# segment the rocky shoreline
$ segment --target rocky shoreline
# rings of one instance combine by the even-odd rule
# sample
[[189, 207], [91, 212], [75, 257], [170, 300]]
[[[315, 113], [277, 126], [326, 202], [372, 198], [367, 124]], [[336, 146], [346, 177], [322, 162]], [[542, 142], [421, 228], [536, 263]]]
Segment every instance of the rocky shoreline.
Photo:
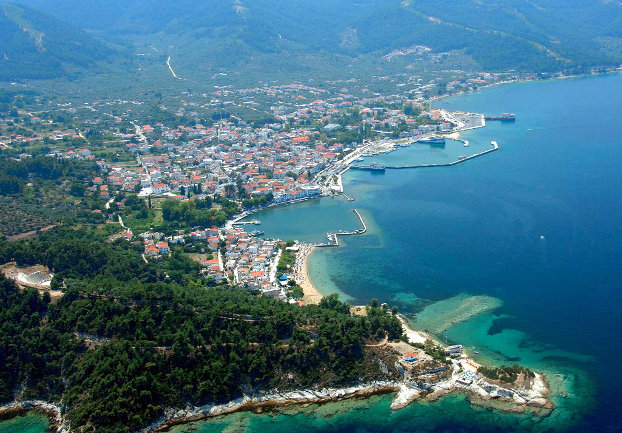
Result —
[[471, 404], [475, 406], [488, 408], [508, 413], [523, 413], [529, 410], [535, 415], [546, 416], [554, 409], [554, 404], [546, 397], [550, 392], [543, 375], [538, 375], [547, 391], [542, 392], [531, 390], [531, 399], [501, 397], [484, 395], [476, 390], [457, 386], [450, 380], [440, 382], [431, 389], [424, 389], [401, 381], [379, 381], [346, 388], [327, 388], [320, 390], [305, 390], [280, 393], [276, 392], [251, 397], [245, 396], [222, 405], [208, 405], [200, 407], [188, 407], [182, 410], [170, 409], [163, 419], [142, 430], [142, 433], [157, 433], [169, 431], [172, 427], [204, 420], [237, 412], [248, 411], [260, 414], [270, 410], [294, 406], [305, 407], [314, 404], [327, 404], [349, 399], [366, 398], [376, 395], [396, 393], [390, 406], [391, 410], [400, 410], [419, 400], [430, 402], [434, 402], [447, 395], [461, 392], [466, 394]]
[[50, 424], [50, 431], [54, 431], [58, 433], [69, 433], [69, 430], [65, 423], [65, 419], [62, 415], [61, 407], [55, 404], [39, 400], [33, 400], [31, 401], [17, 401], [1, 406], [0, 407], [0, 421], [7, 420], [18, 416], [22, 416], [29, 412], [39, 413], [48, 417]]
[[[454, 377], [457, 372], [455, 366], [451, 375], [437, 382], [424, 387], [412, 381], [376, 381], [343, 388], [325, 388], [317, 390], [309, 389], [283, 392], [273, 391], [244, 396], [223, 404], [210, 404], [199, 407], [189, 406], [183, 409], [168, 408], [163, 417], [140, 431], [144, 433], [156, 433], [169, 431], [172, 427], [239, 412], [247, 411], [260, 414], [272, 410], [295, 406], [304, 407], [314, 404], [327, 404], [349, 399], [368, 398], [374, 395], [395, 393], [390, 410], [400, 410], [419, 400], [430, 402], [434, 402], [447, 395], [460, 392], [465, 393], [472, 405], [510, 413], [523, 413], [529, 410], [535, 415], [546, 416], [556, 407], [548, 397], [551, 391], [543, 375], [536, 373], [533, 384], [527, 389], [513, 390], [512, 396], [491, 395], [483, 390], [483, 386], [498, 386], [483, 378], [479, 379], [478, 386], [466, 387], [457, 385]], [[23, 415], [28, 412], [36, 412], [47, 416], [50, 421], [50, 431], [61, 433], [70, 433], [70, 429], [63, 416], [60, 406], [42, 401], [16, 402], [0, 407], [0, 421]]]
[[245, 396], [227, 403], [219, 405], [207, 405], [200, 407], [190, 407], [180, 410], [170, 409], [163, 419], [142, 430], [142, 432], [165, 432], [174, 426], [203, 420], [242, 411], [250, 411], [261, 414], [267, 410], [292, 406], [305, 406], [313, 404], [325, 404], [355, 398], [367, 398], [373, 395], [395, 393], [399, 388], [399, 382], [389, 381], [378, 381], [356, 386], [341, 388], [326, 388], [319, 390], [304, 390], [279, 393], [275, 392], [254, 396]]

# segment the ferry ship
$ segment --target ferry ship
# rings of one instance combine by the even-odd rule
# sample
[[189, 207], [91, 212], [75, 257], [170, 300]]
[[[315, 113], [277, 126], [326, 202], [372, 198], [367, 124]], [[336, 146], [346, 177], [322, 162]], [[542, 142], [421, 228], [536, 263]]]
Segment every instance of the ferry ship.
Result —
[[434, 145], [444, 145], [446, 141], [444, 137], [432, 136], [431, 137], [423, 138], [419, 139], [418, 142], [420, 143]]
[[516, 116], [512, 113], [502, 113], [501, 115], [497, 116], [485, 116], [485, 120], [490, 120], [509, 121], [515, 121]]
[[354, 165], [350, 166], [352, 169], [367, 170], [375, 172], [384, 172], [386, 168], [384, 164], [376, 162], [374, 162], [369, 165]]

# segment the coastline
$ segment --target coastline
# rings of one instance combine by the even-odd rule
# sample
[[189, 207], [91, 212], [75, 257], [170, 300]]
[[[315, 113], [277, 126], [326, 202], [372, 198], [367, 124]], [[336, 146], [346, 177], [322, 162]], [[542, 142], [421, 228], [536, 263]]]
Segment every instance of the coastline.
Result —
[[[366, 398], [376, 394], [384, 394], [394, 392], [401, 393], [401, 399], [409, 401], [403, 407], [418, 399], [422, 399], [422, 396], [416, 391], [409, 387], [396, 384], [395, 389], [389, 389], [385, 392], [377, 390], [380, 388], [365, 390], [361, 390], [357, 393], [349, 394], [342, 397], [320, 397], [316, 400], [311, 399], [307, 400], [301, 399], [284, 400], [282, 401], [277, 398], [270, 400], [253, 401], [253, 398], [239, 406], [231, 406], [221, 413], [216, 413], [196, 419], [178, 420], [171, 420], [170, 428], [174, 425], [183, 424], [220, 415], [224, 415], [241, 411], [255, 411], [257, 412], [276, 407], [283, 407], [312, 404], [321, 404], [331, 402], [344, 400], [350, 398]], [[475, 406], [490, 407], [500, 405], [500, 402], [477, 398], [477, 394], [466, 391], [454, 389], [441, 390], [435, 391], [425, 397], [425, 401], [435, 401], [443, 396], [451, 394], [455, 392], [464, 392], [469, 394], [471, 403]], [[310, 246], [304, 257], [300, 271], [306, 278], [309, 296], [317, 301], [308, 303], [319, 303], [323, 296], [314, 286], [309, 277], [308, 270], [308, 260], [310, 255], [313, 251], [314, 247]], [[57, 416], [55, 411], [49, 412], [43, 407], [39, 408], [38, 407], [30, 408], [24, 406], [22, 407], [10, 409], [3, 412], [4, 408], [0, 408], [0, 415], [3, 413], [11, 413], [12, 409], [16, 417], [23, 411], [32, 411], [50, 416], [51, 421], [53, 416]], [[407, 320], [404, 320], [403, 325], [406, 332], [409, 330], [420, 335], [427, 335], [411, 328]], [[560, 79], [566, 79], [580, 77], [585, 75], [580, 75], [576, 76], [570, 76], [550, 78], [555, 80]], [[523, 406], [517, 406], [514, 410], [506, 409], [510, 412], [519, 412], [526, 407]], [[531, 80], [516, 80], [508, 83], [527, 82]], [[546, 383], [545, 377], [538, 374], [540, 380]], [[498, 83], [490, 86], [480, 88], [491, 87], [507, 83]], [[307, 295], [307, 289], [303, 288], [305, 292], [305, 298]], [[500, 407], [494, 409], [505, 410]], [[163, 430], [155, 430], [158, 431], [166, 431], [162, 426]], [[39, 403], [47, 405], [44, 401]], [[474, 92], [463, 92], [465, 93], [475, 93]], [[276, 204], [275, 206], [279, 206], [282, 204]], [[286, 394], [276, 394], [279, 395], [288, 395]]]
[[566, 75], [545, 77], [546, 78], [521, 78], [505, 80], [484, 85], [472, 90], [465, 90], [453, 93], [445, 94], [438, 96], [431, 97], [426, 101], [429, 103], [435, 102], [447, 98], [455, 96], [469, 94], [478, 92], [482, 90], [503, 85], [510, 84], [533, 82], [542, 81], [562, 80], [613, 74], [622, 73], [622, 66], [617, 67], [609, 67], [603, 72], [595, 72], [589, 71], [589, 72]]
[[44, 415], [48, 418], [50, 424], [49, 431], [54, 431], [60, 433], [69, 433], [69, 429], [62, 414], [61, 407], [55, 404], [39, 400], [34, 400], [30, 401], [15, 401], [5, 405], [0, 406], [0, 421], [11, 419], [20, 416], [24, 415], [29, 412], [32, 412]]
[[142, 430], [143, 433], [152, 432], [157, 433], [169, 431], [171, 427], [244, 411], [249, 411], [259, 414], [272, 409], [296, 406], [303, 407], [314, 404], [322, 404], [338, 402], [344, 400], [358, 398], [368, 398], [374, 395], [396, 393], [400, 388], [400, 383], [393, 381], [377, 381], [350, 387], [338, 388], [324, 388], [320, 390], [309, 389], [279, 393], [277, 392], [262, 394], [254, 396], [245, 396], [221, 405], [207, 405], [200, 407], [191, 407], [168, 414], [161, 420]]
[[[548, 382], [543, 374], [535, 372], [532, 379], [521, 380], [520, 383], [508, 384], [473, 374], [472, 384], [466, 385], [459, 383], [476, 364], [465, 355], [456, 359], [452, 359], [443, 372], [412, 370], [406, 369], [398, 380], [378, 380], [347, 387], [295, 390], [280, 392], [276, 390], [247, 395], [223, 404], [209, 404], [199, 407], [187, 407], [183, 409], [168, 409], [162, 419], [145, 428], [141, 432], [165, 432], [176, 426], [191, 423], [238, 412], [249, 412], [260, 414], [273, 410], [298, 407], [302, 410], [310, 405], [335, 403], [350, 399], [366, 399], [375, 395], [393, 394], [390, 410], [395, 411], [403, 409], [418, 401], [432, 403], [452, 394], [459, 393], [465, 394], [469, 402], [473, 406], [506, 413], [530, 413], [535, 416], [547, 417], [555, 407], [549, 396], [552, 392]], [[435, 339], [427, 334], [412, 328], [404, 317], [398, 315], [410, 343], [401, 342], [385, 342], [380, 345], [381, 350], [389, 350], [400, 358], [406, 353], [419, 350], [410, 344], [423, 344], [427, 339], [439, 344]], [[378, 348], [377, 344], [369, 347]]]
[[313, 251], [316, 247], [310, 244], [299, 244], [300, 248], [297, 254], [296, 261], [296, 269], [295, 280], [302, 289], [304, 294], [303, 299], [304, 304], [311, 305], [319, 304], [323, 297], [324, 297], [319, 290], [315, 287], [311, 281], [308, 268], [309, 264], [309, 258]]
[[352, 399], [367, 399], [375, 395], [394, 394], [390, 407], [390, 411], [398, 411], [419, 400], [432, 403], [453, 393], [465, 393], [471, 405], [507, 413], [524, 413], [528, 411], [537, 416], [546, 416], [554, 409], [554, 405], [545, 397], [549, 392], [548, 384], [542, 375], [536, 374], [534, 387], [538, 390], [532, 391], [533, 399], [520, 401], [515, 398], [494, 398], [471, 389], [454, 386], [449, 383], [439, 383], [438, 389], [424, 390], [402, 381], [379, 381], [343, 388], [325, 388], [321, 390], [306, 390], [268, 393], [254, 396], [244, 396], [224, 404], [214, 405], [209, 404], [201, 407], [189, 407], [175, 411], [171, 410], [163, 419], [142, 430], [141, 433], [158, 433], [167, 432], [174, 427], [240, 412], [251, 412], [259, 415], [271, 410], [297, 407], [304, 409], [311, 405], [320, 405], [339, 402]]
[[[495, 409], [504, 410], [503, 408], [495, 406], [501, 406], [504, 402], [500, 400], [492, 400], [488, 397], [478, 396], [478, 394], [469, 390], [447, 389], [436, 391], [428, 395], [427, 400], [432, 401], [437, 400], [443, 396], [456, 392], [464, 392], [469, 394], [471, 403], [476, 406], [494, 407]], [[402, 394], [400, 401], [405, 400], [405, 405], [421, 397], [417, 392], [408, 387], [400, 385], [398, 393]], [[532, 405], [516, 405], [513, 410], [510, 408], [505, 408], [510, 412], [524, 412], [529, 406], [533, 407], [537, 406], [538, 401], [542, 403], [541, 409], [551, 410], [553, 408], [550, 402], [546, 403], [544, 396], [543, 399], [535, 401]], [[300, 270], [305, 273], [306, 279], [310, 287], [314, 292], [309, 291], [309, 294], [318, 295], [321, 300], [321, 295], [313, 285], [309, 279], [307, 266], [308, 254], [303, 260]], [[548, 395], [550, 392], [545, 376], [536, 372], [535, 388], [541, 389], [545, 389], [544, 395]], [[517, 80], [504, 83], [499, 83], [489, 86], [485, 86], [477, 90], [502, 84], [522, 82], [527, 82], [531, 80]], [[410, 327], [407, 321], [402, 323], [406, 332], [408, 329], [417, 332]], [[573, 78], [573, 76], [566, 76], [562, 77], [552, 77], [548, 79], [564, 79]], [[464, 93], [474, 93], [472, 92], [461, 92]], [[613, 73], [620, 72], [615, 70]], [[580, 74], [578, 77], [585, 76]], [[447, 95], [447, 97], [456, 95]], [[304, 294], [307, 295], [306, 289]], [[594, 74], [587, 74], [588, 76]], [[417, 334], [424, 335], [422, 333]]]

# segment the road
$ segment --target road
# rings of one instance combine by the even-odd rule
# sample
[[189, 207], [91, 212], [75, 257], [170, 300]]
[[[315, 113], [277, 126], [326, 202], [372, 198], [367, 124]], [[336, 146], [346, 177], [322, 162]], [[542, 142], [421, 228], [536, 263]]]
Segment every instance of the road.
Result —
[[171, 57], [169, 54], [167, 61], [166, 62], [166, 63], [170, 71], [174, 78], [176, 78], [180, 80], [182, 80], [182, 78], [178, 76], [177, 76], [170, 63]]

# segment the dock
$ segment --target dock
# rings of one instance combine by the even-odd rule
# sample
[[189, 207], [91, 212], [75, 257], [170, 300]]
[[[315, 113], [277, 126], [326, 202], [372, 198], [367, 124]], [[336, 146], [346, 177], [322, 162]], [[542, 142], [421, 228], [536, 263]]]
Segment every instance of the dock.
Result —
[[390, 166], [385, 166], [386, 169], [406, 169], [417, 168], [436, 167], [440, 167], [453, 166], [475, 158], [480, 157], [487, 154], [495, 151], [499, 149], [498, 143], [495, 141], [491, 141], [492, 148], [469, 156], [460, 157], [458, 160], [448, 163], [425, 164], [417, 165]]
[[361, 222], [362, 228], [350, 232], [342, 231], [331, 233], [327, 233], [328, 243], [322, 243], [314, 244], [314, 246], [319, 247], [335, 247], [339, 246], [338, 236], [345, 236], [360, 235], [366, 233], [367, 227], [361, 215], [356, 209], [351, 209], [357, 216]]
[[259, 225], [262, 223], [258, 220], [254, 219], [255, 220], [247, 221], [236, 221], [231, 224], [235, 225]]

